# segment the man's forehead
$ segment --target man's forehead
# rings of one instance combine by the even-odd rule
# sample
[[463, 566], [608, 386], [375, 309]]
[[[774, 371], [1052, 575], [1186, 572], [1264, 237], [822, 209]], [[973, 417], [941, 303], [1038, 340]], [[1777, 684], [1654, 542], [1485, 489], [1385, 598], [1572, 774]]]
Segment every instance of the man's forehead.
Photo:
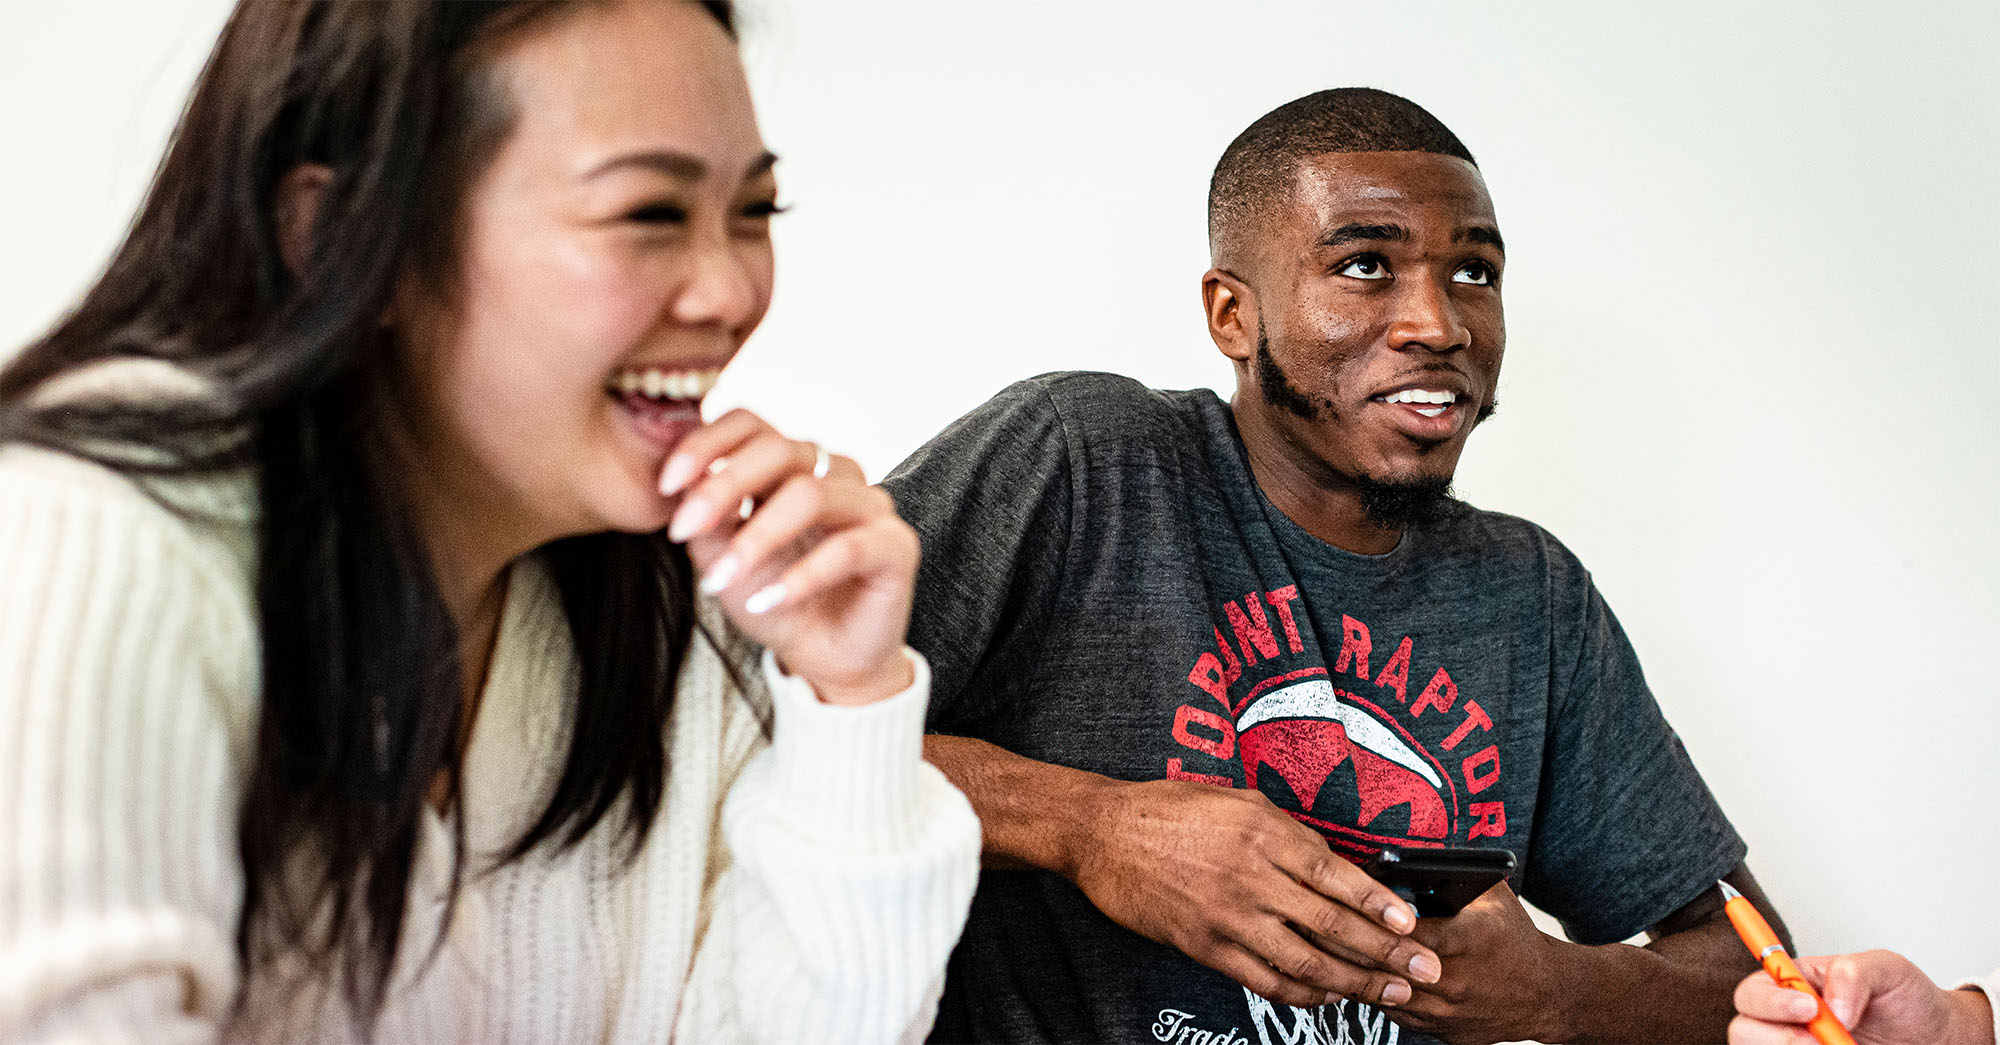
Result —
[[1478, 168], [1460, 158], [1431, 152], [1372, 152], [1320, 153], [1299, 158], [1291, 174], [1291, 202], [1295, 217], [1319, 223], [1373, 213], [1413, 214], [1426, 211], [1459, 225], [1494, 225], [1494, 208]]

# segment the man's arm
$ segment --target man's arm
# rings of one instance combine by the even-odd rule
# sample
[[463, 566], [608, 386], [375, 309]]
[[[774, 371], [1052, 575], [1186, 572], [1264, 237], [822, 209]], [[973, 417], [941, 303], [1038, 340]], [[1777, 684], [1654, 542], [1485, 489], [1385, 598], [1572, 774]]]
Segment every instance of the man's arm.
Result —
[[[1539, 932], [1512, 893], [1503, 884], [1454, 917], [1420, 925], [1415, 937], [1431, 946], [1443, 960], [1448, 973], [1440, 983], [1426, 987], [1395, 1018], [1406, 1027], [1455, 1041], [1539, 1040], [1569, 1042], [1714, 1042], [1724, 1039], [1733, 1010], [1730, 998], [1736, 982], [1757, 966], [1727, 920], [1716, 890], [1710, 889], [1651, 929], [1647, 945], [1578, 945]], [[1724, 878], [1755, 903], [1789, 947], [1788, 933], [1746, 866], [1740, 865]]]
[[1407, 936], [1416, 924], [1413, 912], [1389, 890], [1334, 854], [1317, 834], [1277, 809], [1261, 793], [1182, 781], [1127, 782], [1025, 758], [978, 739], [927, 736], [924, 754], [969, 798], [983, 825], [986, 867], [1043, 869], [1070, 879], [1102, 912], [1124, 927], [1178, 949], [1273, 1001], [1309, 1008], [1345, 996], [1392, 1006], [1411, 996], [1411, 983], [1433, 982], [1441, 971], [1436, 955]]
[[[1742, 864], [1745, 848], [1654, 700], [1629, 639], [1575, 557], [1543, 532], [1532, 541], [1548, 584], [1552, 649], [1549, 705], [1528, 860], [1511, 885], [1495, 888], [1451, 920], [1426, 920], [1415, 936], [1438, 952], [1448, 973], [1439, 984], [1422, 989], [1396, 1018], [1403, 1025], [1451, 1041], [1673, 1042], [1722, 1040], [1728, 1020], [1730, 987], [1755, 965], [1722, 914], [1712, 881], [1720, 874], [1769, 914], [1769, 905]], [[1537, 930], [1509, 886], [1560, 920], [1574, 943]], [[1617, 943], [1643, 928], [1651, 939], [1644, 947]]]
[[[1637, 948], [1619, 944], [1586, 949], [1566, 1005], [1574, 1029], [1567, 1040], [1581, 1043], [1607, 1041], [1720, 1041], [1733, 1015], [1733, 985], [1758, 965], [1725, 916], [1719, 891], [1710, 889], [1648, 931], [1648, 944]], [[1789, 949], [1793, 945], [1789, 931], [1746, 865], [1741, 863], [1724, 878], [1755, 905]]]

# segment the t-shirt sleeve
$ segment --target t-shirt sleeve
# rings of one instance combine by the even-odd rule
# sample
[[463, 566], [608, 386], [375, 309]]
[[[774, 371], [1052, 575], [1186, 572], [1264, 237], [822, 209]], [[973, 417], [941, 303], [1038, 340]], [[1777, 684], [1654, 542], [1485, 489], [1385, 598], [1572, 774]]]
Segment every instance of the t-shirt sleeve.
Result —
[[1743, 860], [1746, 848], [1660, 711], [1625, 633], [1582, 567], [1568, 560], [1580, 594], [1567, 600], [1574, 622], [1556, 622], [1555, 685], [1538, 811], [1521, 895], [1559, 920], [1572, 940], [1586, 945], [1617, 942], [1655, 925], [1702, 893]]
[[928, 658], [933, 669], [933, 690], [927, 726], [933, 732], [980, 735], [982, 723], [1009, 709], [1029, 676], [1038, 640], [1051, 616], [1068, 547], [1072, 498], [1072, 463], [1069, 442], [1060, 413], [1043, 382], [1032, 380], [1015, 384], [951, 425], [883, 480], [901, 515], [919, 532], [923, 548], [908, 642]]

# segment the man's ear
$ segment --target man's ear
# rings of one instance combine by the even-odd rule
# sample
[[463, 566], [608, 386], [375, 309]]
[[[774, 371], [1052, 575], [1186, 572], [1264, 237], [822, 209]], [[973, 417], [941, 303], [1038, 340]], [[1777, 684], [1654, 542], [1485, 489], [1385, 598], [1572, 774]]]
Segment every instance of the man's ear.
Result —
[[1202, 278], [1202, 291], [1208, 329], [1214, 342], [1224, 355], [1239, 363], [1248, 363], [1255, 355], [1257, 322], [1254, 292], [1234, 274], [1220, 268], [1210, 268]]
[[303, 164], [290, 169], [278, 182], [274, 195], [274, 231], [282, 260], [294, 279], [302, 275], [310, 260], [313, 232], [323, 195], [333, 176], [331, 169], [324, 164]]

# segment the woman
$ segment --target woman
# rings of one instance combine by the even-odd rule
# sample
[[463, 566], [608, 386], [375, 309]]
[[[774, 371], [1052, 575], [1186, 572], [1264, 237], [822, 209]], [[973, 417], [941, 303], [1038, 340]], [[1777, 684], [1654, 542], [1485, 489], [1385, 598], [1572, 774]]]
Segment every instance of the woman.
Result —
[[699, 399], [764, 314], [771, 286], [772, 161], [757, 131], [726, 4], [660, 0], [575, 5], [244, 1], [226, 26], [130, 237], [74, 313], [0, 372], [0, 1022], [0, 1037], [138, 1040], [881, 1040], [922, 1036], [976, 876], [977, 825], [962, 798], [919, 758], [927, 669], [903, 644], [917, 551], [914, 536], [852, 462], [784, 438], [742, 411], [702, 426]]

